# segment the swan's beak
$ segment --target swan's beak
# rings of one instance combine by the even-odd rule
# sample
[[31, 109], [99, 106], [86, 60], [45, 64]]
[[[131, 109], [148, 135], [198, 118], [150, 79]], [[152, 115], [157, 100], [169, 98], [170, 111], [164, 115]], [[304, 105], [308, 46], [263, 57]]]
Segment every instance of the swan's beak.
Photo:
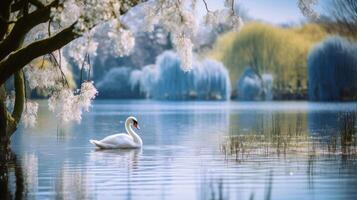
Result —
[[140, 128], [138, 124], [139, 123], [134, 123], [133, 126], [139, 130], [140, 130]]

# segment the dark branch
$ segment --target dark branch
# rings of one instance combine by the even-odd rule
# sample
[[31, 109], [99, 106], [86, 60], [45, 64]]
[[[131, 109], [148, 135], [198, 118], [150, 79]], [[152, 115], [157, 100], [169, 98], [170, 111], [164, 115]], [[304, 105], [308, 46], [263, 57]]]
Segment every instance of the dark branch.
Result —
[[11, 12], [14, 12], [19, 10], [25, 7], [26, 5], [26, 4], [30, 3], [35, 6], [35, 7], [39, 9], [39, 8], [43, 8], [46, 6], [44, 5], [39, 1], [37, 0], [20, 0], [22, 1], [18, 1], [11, 5]]
[[36, 0], [29, 0], [29, 2], [38, 8], [44, 8], [45, 7], [40, 1]]
[[15, 21], [10, 21], [4, 18], [0, 15], [0, 23], [7, 24], [7, 25], [12, 24], [17, 22]]
[[0, 25], [0, 42], [3, 39], [8, 29], [9, 23], [6, 23], [9, 21], [10, 13], [10, 7], [12, 0], [0, 0], [0, 18], [1, 16]]
[[71, 25], [71, 26], [65, 29], [53, 36], [33, 43], [17, 51], [12, 53], [5, 59], [0, 62], [0, 85], [4, 83], [10, 76], [19, 70], [23, 68], [23, 67], [34, 59], [40, 56], [56, 50], [64, 46], [79, 36], [79, 35], [74, 32], [75, 23]]
[[0, 44], [0, 60], [4, 59], [7, 55], [16, 50], [20, 47], [24, 38], [29, 31], [34, 27], [41, 23], [43, 23], [49, 20], [50, 18], [51, 8], [58, 5], [58, 0], [55, 0], [50, 4], [18, 19], [11, 32]]

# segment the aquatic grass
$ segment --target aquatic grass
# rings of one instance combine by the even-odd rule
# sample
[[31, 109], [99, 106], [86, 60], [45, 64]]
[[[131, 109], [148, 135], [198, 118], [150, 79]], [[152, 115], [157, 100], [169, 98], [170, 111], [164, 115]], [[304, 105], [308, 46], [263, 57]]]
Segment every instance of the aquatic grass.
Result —
[[340, 134], [340, 142], [342, 154], [345, 155], [356, 154], [356, 148], [357, 144], [356, 137], [356, 127], [355, 129], [356, 124], [357, 118], [356, 119], [357, 113], [355, 112], [346, 112], [341, 114], [340, 115], [341, 126], [339, 132], [340, 130], [339, 136]]
[[285, 130], [282, 126], [284, 116], [280, 115], [272, 115], [271, 120], [271, 124], [267, 123], [261, 123], [265, 125], [265, 127], [253, 128], [253, 130], [247, 134], [233, 134], [227, 137], [221, 144], [220, 149], [227, 159], [233, 157], [237, 162], [241, 162], [250, 158], [251, 157], [277, 157], [291, 155], [304, 155], [310, 157], [315, 157], [321, 155], [341, 155], [345, 159], [350, 159], [357, 158], [357, 136], [356, 132], [357, 112], [344, 112], [339, 115], [340, 128], [335, 135], [314, 135], [310, 136], [302, 131], [303, 129], [302, 117], [297, 117], [295, 121], [289, 123]]

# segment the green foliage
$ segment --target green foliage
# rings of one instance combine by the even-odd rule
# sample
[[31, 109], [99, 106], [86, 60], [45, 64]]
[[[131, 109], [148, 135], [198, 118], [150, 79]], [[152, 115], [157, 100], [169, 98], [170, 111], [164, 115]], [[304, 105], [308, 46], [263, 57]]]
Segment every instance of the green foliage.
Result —
[[248, 23], [239, 33], [231, 32], [224, 34], [218, 39], [212, 52], [208, 53], [210, 57], [222, 61], [229, 70], [232, 83], [235, 83], [246, 67], [252, 67], [258, 74], [269, 73], [273, 74], [274, 78], [274, 89], [283, 90], [290, 89], [294, 90], [307, 88], [307, 68], [306, 59], [309, 49], [317, 42], [323, 39], [326, 35], [323, 29], [317, 25], [313, 24], [309, 24], [298, 28], [285, 28], [275, 27], [271, 25], [259, 23]]

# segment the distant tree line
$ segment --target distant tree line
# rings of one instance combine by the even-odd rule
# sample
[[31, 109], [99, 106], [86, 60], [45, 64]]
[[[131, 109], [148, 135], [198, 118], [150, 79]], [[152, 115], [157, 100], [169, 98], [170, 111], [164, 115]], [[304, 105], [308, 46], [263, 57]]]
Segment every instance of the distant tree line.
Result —
[[273, 74], [273, 90], [275, 94], [275, 99], [298, 98], [300, 93], [306, 93], [308, 82], [306, 58], [311, 47], [317, 42], [321, 41], [326, 35], [325, 30], [320, 26], [316, 24], [307, 24], [297, 28], [283, 28], [261, 23], [255, 23], [253, 22], [246, 25], [239, 34], [231, 32], [225, 34], [217, 40], [216, 44], [209, 56], [222, 61], [229, 71], [232, 84], [233, 86], [246, 68], [251, 68], [260, 78], [262, 74]]

